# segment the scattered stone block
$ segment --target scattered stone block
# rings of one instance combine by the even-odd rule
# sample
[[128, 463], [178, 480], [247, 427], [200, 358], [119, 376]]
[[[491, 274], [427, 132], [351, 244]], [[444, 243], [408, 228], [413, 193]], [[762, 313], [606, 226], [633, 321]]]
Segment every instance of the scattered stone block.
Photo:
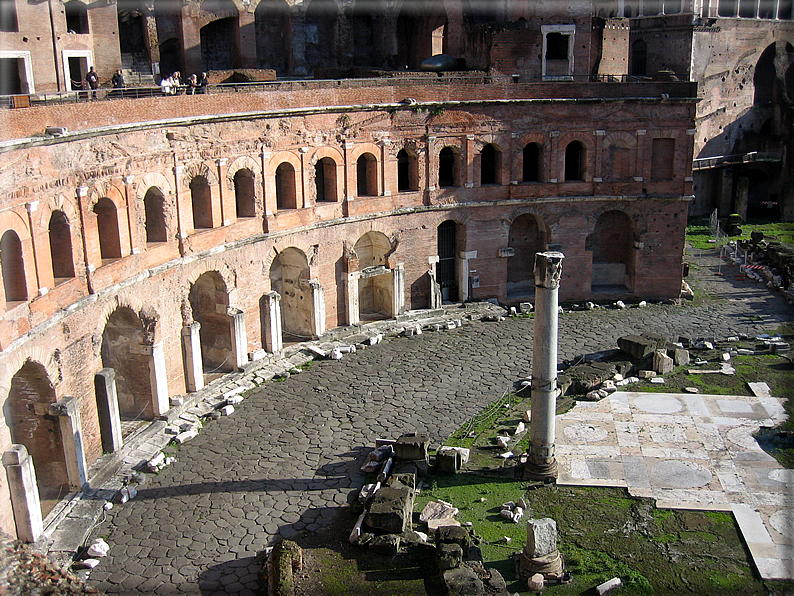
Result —
[[665, 383], [665, 379], [661, 377], [653, 377], [655, 378], [651, 378], [650, 381], [653, 384], [663, 384]]
[[536, 573], [527, 580], [527, 586], [530, 591], [535, 592], [541, 592], [545, 587], [545, 580], [543, 574], [539, 573]]
[[461, 547], [457, 544], [444, 543], [438, 545], [436, 553], [436, 559], [439, 569], [443, 571], [460, 567], [463, 560], [463, 552]]
[[430, 501], [423, 510], [420, 515], [420, 521], [424, 523], [437, 519], [451, 519], [459, 513], [459, 510], [449, 503], [442, 501]]
[[527, 423], [531, 422], [531, 410], [525, 410], [522, 419], [525, 423]]
[[233, 413], [235, 409], [233, 405], [229, 405], [227, 404], [219, 409], [221, 415], [225, 416], [229, 416]]
[[595, 589], [598, 596], [602, 596], [612, 590], [621, 587], [622, 583], [620, 578], [614, 578], [597, 586]]
[[526, 427], [523, 421], [519, 422], [514, 433], [514, 435], [518, 435], [525, 432], [526, 428]]
[[436, 468], [439, 473], [455, 474], [462, 466], [462, 457], [458, 451], [446, 449], [448, 450], [441, 449], [436, 456]]
[[768, 385], [764, 382], [748, 382], [749, 387], [755, 396], [760, 397], [771, 397], [770, 389]]
[[390, 475], [385, 484], [387, 486], [403, 486], [412, 490], [416, 490], [416, 476], [412, 473], [398, 473]]
[[652, 355], [657, 349], [661, 348], [664, 344], [660, 345], [656, 339], [644, 336], [632, 335], [628, 335], [618, 339], [617, 344], [619, 348], [633, 359], [638, 360], [644, 359]]
[[695, 387], [685, 387], [684, 390], [685, 391], [688, 393], [697, 394], [699, 393], [699, 388]]
[[454, 569], [450, 569], [443, 572], [443, 578], [448, 596], [467, 596], [484, 594], [484, 587], [482, 581], [474, 571], [465, 565]]
[[533, 309], [533, 305], [529, 302], [523, 302], [519, 304], [520, 313], [524, 314], [532, 313]]
[[674, 362], [663, 350], [656, 350], [653, 355], [653, 368], [657, 374], [667, 374], [672, 372], [674, 368]]
[[184, 398], [182, 397], [171, 397], [169, 401], [171, 407], [182, 407], [184, 404]]
[[722, 360], [726, 362], [730, 361], [731, 357], [730, 353], [729, 353], [726, 352], [721, 355]]
[[452, 526], [458, 527], [461, 526], [461, 523], [453, 518], [444, 518], [442, 519], [432, 519], [427, 522], [428, 533], [434, 535], [440, 528]]
[[398, 554], [401, 541], [401, 535], [390, 533], [392, 534], [379, 535], [375, 535], [367, 543], [367, 547], [372, 551], [376, 553], [388, 556], [394, 556]]
[[369, 511], [365, 519], [367, 525], [374, 529], [378, 529], [386, 532], [400, 534], [410, 527], [415, 495], [414, 491], [405, 487], [386, 487], [380, 489], [375, 495], [372, 500]]
[[468, 462], [470, 457], [470, 449], [461, 447], [442, 446], [439, 451], [444, 451], [453, 450], [459, 453], [461, 457], [461, 462], [464, 464]]
[[234, 395], [236, 396], [231, 396], [226, 399], [227, 406], [228, 405], [235, 405], [240, 404], [243, 400], [244, 398], [240, 395]]
[[405, 460], [422, 460], [427, 461], [428, 457], [429, 438], [425, 435], [421, 435], [414, 433], [404, 435], [398, 438], [394, 446], [395, 455], [398, 459]]
[[99, 557], [104, 557], [108, 555], [109, 551], [109, 545], [101, 538], [97, 538], [91, 545], [87, 550], [87, 554], [92, 558]]
[[191, 430], [190, 431], [186, 431], [179, 434], [173, 440], [178, 444], [182, 444], [194, 438], [198, 435], [198, 431]]
[[545, 556], [555, 552], [557, 549], [557, 528], [555, 520], [549, 518], [531, 519], [527, 521], [527, 542], [523, 552], [531, 558], [536, 558]]
[[299, 572], [302, 568], [302, 550], [295, 542], [287, 540], [282, 540], [273, 547], [268, 560], [268, 578], [269, 588], [273, 593], [282, 595], [294, 594], [295, 583], [294, 580], [294, 573]]
[[496, 445], [502, 449], [507, 449], [509, 445], [510, 439], [510, 437], [506, 436], [497, 436], [496, 439]]
[[585, 395], [585, 399], [589, 401], [597, 401], [601, 399], [601, 394], [597, 391], [594, 390], [589, 392]]
[[468, 555], [469, 550], [472, 544], [471, 537], [467, 529], [459, 526], [445, 526], [438, 529], [435, 536], [435, 541], [437, 546], [444, 544], [455, 544], [460, 546], [464, 555]]
[[688, 350], [683, 348], [675, 348], [673, 356], [674, 362], [676, 366], [684, 366], [690, 362], [690, 355]]
[[650, 370], [640, 370], [638, 373], [638, 377], [641, 379], [651, 379], [655, 377], [656, 377], [656, 371]]

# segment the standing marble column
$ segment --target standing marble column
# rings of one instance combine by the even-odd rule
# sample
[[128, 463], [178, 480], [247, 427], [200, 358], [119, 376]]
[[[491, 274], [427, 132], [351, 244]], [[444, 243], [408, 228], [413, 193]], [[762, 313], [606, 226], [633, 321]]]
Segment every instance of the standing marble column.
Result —
[[535, 313], [532, 375], [530, 445], [528, 458], [525, 468], [525, 477], [544, 480], [557, 478], [557, 464], [555, 456], [555, 425], [557, 386], [558, 318], [558, 292], [562, 270], [563, 253], [551, 251], [536, 254], [534, 270], [535, 282]]

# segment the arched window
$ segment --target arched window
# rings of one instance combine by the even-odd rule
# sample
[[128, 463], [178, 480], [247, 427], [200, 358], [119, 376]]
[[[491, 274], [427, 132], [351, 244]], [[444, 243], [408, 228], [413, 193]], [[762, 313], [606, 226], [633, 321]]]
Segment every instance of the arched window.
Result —
[[483, 147], [481, 154], [481, 185], [496, 184], [500, 184], [499, 178], [501, 167], [501, 152], [492, 144], [488, 144]]
[[585, 147], [580, 141], [573, 141], [566, 146], [565, 155], [565, 181], [583, 181], [585, 169]]
[[211, 191], [208, 180], [203, 176], [195, 176], [190, 183], [193, 223], [194, 229], [208, 229], [213, 227]]
[[86, 4], [78, 0], [72, 0], [63, 4], [66, 21], [67, 31], [71, 33], [80, 34], [89, 34], [89, 24]]
[[51, 216], [48, 227], [52, 269], [56, 284], [61, 281], [75, 276], [73, 260], [70, 226], [66, 215], [61, 211], [54, 211]]
[[241, 169], [236, 172], [233, 179], [234, 183], [236, 214], [237, 218], [250, 217], [255, 217], [255, 178], [253, 172], [248, 169]]
[[418, 160], [415, 154], [411, 153], [405, 149], [401, 149], [397, 154], [398, 170], [398, 192], [416, 191], [419, 187], [418, 174]]
[[444, 147], [439, 154], [439, 180], [438, 178], [439, 187], [453, 187], [457, 186], [457, 157], [455, 151], [450, 147]]
[[364, 153], [357, 159], [357, 192], [358, 196], [377, 196], [377, 162], [375, 157], [370, 153]]
[[112, 260], [121, 258], [121, 251], [119, 230], [116, 205], [109, 198], [105, 197], [99, 200], [94, 207], [93, 210], [96, 215], [101, 257], [102, 260]]
[[2, 270], [2, 275], [6, 302], [25, 301], [28, 297], [25, 276], [23, 256], [21, 241], [15, 231], [7, 230], [0, 240], [0, 258]]
[[164, 195], [156, 186], [148, 189], [144, 197], [145, 225], [146, 243], [167, 242], [167, 237], [164, 210]]
[[541, 165], [542, 153], [541, 146], [537, 143], [528, 143], [523, 150], [523, 159], [522, 178], [523, 182], [540, 182], [541, 178], [542, 164]]
[[316, 199], [319, 202], [337, 202], [337, 179], [336, 174], [337, 164], [328, 156], [317, 161], [315, 165], [315, 177]]
[[275, 176], [276, 188], [276, 195], [277, 209], [297, 209], [296, 181], [295, 170], [293, 166], [288, 162], [283, 162], [277, 167]]

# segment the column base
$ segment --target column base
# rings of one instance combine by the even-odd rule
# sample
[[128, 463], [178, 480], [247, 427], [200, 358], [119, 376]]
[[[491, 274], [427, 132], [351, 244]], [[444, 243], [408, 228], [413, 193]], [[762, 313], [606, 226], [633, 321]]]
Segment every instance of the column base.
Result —
[[558, 475], [558, 466], [555, 458], [540, 463], [533, 462], [529, 460], [524, 464], [523, 479], [528, 480], [538, 480], [548, 482], [556, 480]]

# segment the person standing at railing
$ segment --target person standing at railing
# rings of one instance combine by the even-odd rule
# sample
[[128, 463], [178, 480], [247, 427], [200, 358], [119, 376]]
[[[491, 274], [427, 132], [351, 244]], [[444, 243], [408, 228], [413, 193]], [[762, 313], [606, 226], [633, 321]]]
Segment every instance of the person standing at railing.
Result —
[[199, 87], [198, 79], [196, 74], [192, 74], [189, 79], [187, 84], [188, 86], [186, 92], [186, 94], [190, 95], [194, 95]]
[[86, 76], [86, 80], [91, 90], [92, 99], [97, 99], [97, 91], [99, 83], [98, 75], [95, 70], [94, 66], [91, 66]]
[[202, 72], [198, 80], [198, 88], [197, 92], [201, 94], [206, 94], [208, 83], [208, 76], [206, 72]]
[[112, 77], [112, 85], [114, 89], [123, 89], [125, 86], [124, 78], [121, 69], [117, 69], [117, 70]]

